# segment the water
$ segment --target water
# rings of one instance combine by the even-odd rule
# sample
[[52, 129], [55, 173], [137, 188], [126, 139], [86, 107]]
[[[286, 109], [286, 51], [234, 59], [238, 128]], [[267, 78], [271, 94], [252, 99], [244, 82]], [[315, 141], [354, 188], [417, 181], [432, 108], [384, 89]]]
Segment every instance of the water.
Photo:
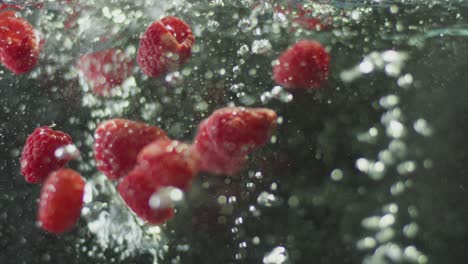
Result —
[[[0, 199], [0, 263], [359, 263], [464, 263], [468, 257], [465, 247], [468, 215], [462, 203], [467, 200], [466, 159], [466, 89], [468, 65], [468, 3], [462, 1], [290, 1], [292, 12], [275, 8], [287, 5], [288, 1], [215, 0], [211, 1], [155, 1], [145, 0], [83, 1], [71, 5], [54, 1], [43, 1], [44, 6], [29, 5], [20, 12], [46, 39], [39, 65], [27, 75], [17, 76], [0, 67], [1, 122]], [[279, 126], [270, 143], [252, 156], [246, 169], [234, 177], [199, 174], [191, 191], [173, 199], [170, 191], [153, 195], [153, 205], [160, 206], [176, 203], [176, 217], [164, 225], [153, 227], [145, 225], [124, 206], [112, 183], [96, 171], [92, 152], [93, 132], [99, 122], [114, 117], [126, 117], [160, 126], [173, 138], [190, 142], [198, 123], [215, 109], [227, 105], [262, 106], [277, 110]], [[78, 227], [68, 234], [57, 237], [45, 234], [34, 224], [39, 186], [27, 185], [19, 174], [18, 158], [26, 136], [37, 126], [53, 124], [72, 135], [75, 145], [58, 150], [56, 155], [76, 158], [69, 164], [87, 177], [86, 202]], [[196, 39], [191, 60], [178, 70], [156, 79], [146, 77], [136, 67], [111, 99], [93, 95], [88, 84], [75, 68], [77, 58], [85, 53], [110, 48], [120, 48], [130, 57], [135, 57], [140, 35], [149, 23], [166, 15], [178, 15], [192, 26]], [[321, 89], [314, 91], [289, 91], [273, 82], [271, 68], [279, 54], [300, 39], [316, 39], [326, 46], [331, 56], [330, 78]], [[300, 11], [293, 8], [299, 3], [313, 11], [305, 17], [319, 19], [323, 25], [306, 28], [295, 20]]]

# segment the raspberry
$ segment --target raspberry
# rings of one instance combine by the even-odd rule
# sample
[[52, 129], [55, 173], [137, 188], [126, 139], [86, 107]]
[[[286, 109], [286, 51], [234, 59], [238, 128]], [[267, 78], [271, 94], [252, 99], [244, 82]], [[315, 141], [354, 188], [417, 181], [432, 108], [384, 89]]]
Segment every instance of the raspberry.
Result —
[[156, 178], [159, 183], [164, 186], [173, 186], [183, 190], [187, 190], [193, 177], [198, 173], [198, 156], [192, 152], [190, 146], [174, 140], [166, 140], [158, 140], [144, 147], [138, 156], [138, 160], [137, 167], [146, 171], [152, 178]]
[[26, 181], [30, 183], [38, 183], [43, 182], [50, 173], [66, 165], [69, 159], [67, 158], [59, 159], [54, 155], [57, 148], [72, 144], [72, 138], [67, 134], [60, 131], [55, 131], [49, 127], [44, 126], [36, 129], [28, 137], [25, 144], [20, 161], [21, 165], [21, 172], [25, 178]]
[[297, 43], [280, 55], [279, 59], [279, 64], [274, 66], [273, 69], [274, 80], [283, 87], [292, 89], [297, 88], [313, 89], [321, 85], [328, 77], [330, 57], [324, 47], [318, 42], [310, 40], [302, 40]]
[[200, 156], [200, 170], [207, 171], [216, 174], [220, 174], [233, 175], [239, 172], [244, 166], [247, 160], [247, 156], [242, 156], [236, 157], [227, 155], [221, 151], [220, 154], [210, 140], [206, 131], [206, 126], [202, 123], [197, 134], [194, 145], [193, 144], [194, 149]]
[[95, 157], [97, 164], [97, 168], [105, 174], [110, 179], [117, 179], [122, 177], [132, 170], [136, 162], [137, 156], [140, 150], [148, 144], [157, 139], [162, 139], [167, 138], [165, 132], [156, 126], [150, 126], [146, 124], [123, 119], [111, 119], [100, 124], [96, 130], [94, 136], [95, 137], [94, 150]]
[[149, 203], [151, 196], [159, 190], [162, 186], [156, 179], [151, 177], [147, 172], [141, 169], [135, 169], [126, 176], [118, 186], [118, 190], [122, 198], [131, 210], [141, 218], [151, 224], [160, 224], [173, 217], [173, 208], [154, 209], [150, 207]]
[[133, 62], [121, 49], [109, 49], [84, 55], [79, 60], [77, 66], [96, 94], [103, 96], [111, 95], [112, 88], [122, 84], [127, 78], [131, 76], [133, 68]]
[[77, 221], [80, 216], [81, 210], [83, 206], [83, 201], [84, 187], [85, 183], [80, 174], [73, 170], [69, 169], [61, 169], [54, 172], [48, 177], [43, 186], [40, 197], [38, 215], [38, 220], [41, 227], [45, 230], [52, 233], [59, 234], [69, 230]]
[[151, 77], [156, 77], [166, 72], [177, 69], [182, 64], [191, 56], [191, 52], [195, 39], [189, 26], [182, 20], [176, 17], [169, 16], [157, 21], [153, 22], [147, 29], [140, 41], [140, 45], [137, 54], [137, 62], [144, 73]]
[[200, 124], [198, 132], [195, 139], [194, 148], [200, 156], [200, 166], [202, 170], [218, 174], [222, 173], [231, 175], [236, 173], [241, 170], [247, 159], [246, 155], [250, 153], [267, 142], [276, 126], [276, 120], [277, 116], [275, 112], [271, 110], [263, 108], [254, 108], [228, 107], [217, 110]]
[[0, 13], [0, 61], [6, 68], [17, 74], [21, 74], [29, 71], [37, 64], [41, 45], [39, 36], [32, 26], [25, 20], [17, 15], [16, 11], [7, 11]]
[[[327, 29], [328, 25], [321, 23], [323, 22], [319, 19], [311, 17], [307, 17], [312, 13], [312, 9], [305, 8], [301, 5], [297, 3], [296, 8], [290, 5], [286, 8], [279, 6], [275, 6], [274, 11], [275, 13], [279, 13], [287, 17], [301, 27], [305, 29], [311, 30], [315, 30], [319, 31]], [[295, 31], [295, 28], [291, 28], [290, 31]]]
[[162, 139], [153, 142], [142, 149], [138, 156], [138, 161], [133, 171], [128, 174], [121, 182], [118, 187], [119, 192], [126, 203], [139, 217], [152, 224], [159, 224], [169, 219], [173, 216], [173, 208], [150, 208], [150, 198], [164, 187], [168, 187], [172, 186], [184, 190], [188, 189], [193, 177], [197, 174], [198, 170], [197, 166], [198, 162], [197, 157], [191, 150], [190, 146], [173, 140]]

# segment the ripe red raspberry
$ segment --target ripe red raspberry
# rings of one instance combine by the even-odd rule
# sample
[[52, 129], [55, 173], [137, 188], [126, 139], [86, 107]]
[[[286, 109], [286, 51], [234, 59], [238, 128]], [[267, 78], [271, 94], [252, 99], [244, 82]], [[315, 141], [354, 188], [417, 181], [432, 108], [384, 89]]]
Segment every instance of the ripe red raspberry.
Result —
[[94, 153], [97, 164], [97, 168], [105, 174], [110, 179], [117, 179], [125, 175], [132, 170], [136, 162], [137, 156], [140, 150], [148, 144], [155, 140], [167, 138], [165, 132], [156, 126], [152, 126], [142, 123], [124, 119], [112, 119], [99, 124], [94, 135], [95, 140], [94, 147]]
[[119, 192], [126, 203], [139, 217], [152, 224], [159, 224], [171, 218], [173, 214], [173, 208], [151, 208], [150, 203], [150, 198], [163, 188], [161, 187], [175, 187], [184, 190], [188, 189], [193, 178], [198, 173], [198, 160], [196, 154], [192, 152], [189, 145], [174, 140], [163, 139], [157, 140], [143, 148], [139, 154], [137, 164], [132, 172], [127, 175], [118, 186]]
[[244, 166], [248, 154], [268, 141], [272, 132], [276, 127], [277, 114], [272, 110], [263, 108], [253, 108], [227, 107], [216, 111], [199, 125], [199, 129], [194, 142], [194, 147], [200, 157], [200, 166], [202, 170], [218, 174], [227, 174], [231, 175], [236, 173]]
[[240, 171], [244, 166], [247, 160], [247, 155], [237, 157], [225, 154], [223, 151], [218, 152], [217, 148], [214, 145], [209, 138], [208, 134], [206, 130], [207, 125], [201, 124], [193, 145], [194, 150], [199, 154], [200, 162], [200, 170], [210, 172], [214, 174], [219, 174], [234, 175]]
[[156, 77], [166, 72], [177, 69], [182, 64], [191, 56], [191, 52], [195, 39], [189, 26], [182, 20], [176, 17], [169, 16], [157, 21], [153, 22], [147, 29], [140, 41], [140, 45], [137, 54], [137, 63], [145, 74], [151, 77]]
[[193, 178], [198, 173], [198, 157], [191, 149], [189, 145], [173, 140], [162, 139], [164, 140], [157, 140], [143, 148], [138, 155], [137, 167], [147, 172], [147, 174], [156, 179], [162, 186], [173, 186], [183, 190], [187, 190]]
[[67, 134], [60, 131], [55, 131], [49, 127], [45, 126], [35, 129], [28, 137], [24, 146], [20, 160], [21, 166], [21, 172], [25, 178], [26, 181], [30, 183], [39, 183], [45, 180], [46, 177], [52, 172], [64, 166], [69, 161], [67, 158], [59, 159], [55, 156], [56, 149], [67, 145], [72, 144], [72, 138]]
[[61, 169], [54, 172], [48, 177], [43, 186], [40, 197], [38, 215], [38, 220], [41, 227], [45, 230], [52, 233], [59, 234], [68, 230], [74, 226], [80, 216], [83, 205], [83, 201], [84, 187], [85, 183], [80, 174], [73, 170], [69, 169]]
[[173, 208], [166, 208], [154, 209], [149, 206], [151, 196], [157, 192], [162, 186], [155, 178], [149, 176], [149, 174], [144, 170], [136, 168], [126, 176], [118, 186], [118, 190], [122, 198], [130, 209], [139, 217], [151, 224], [160, 224], [173, 217]]
[[27, 21], [20, 17], [18, 15], [15, 11], [7, 11], [0, 13], [0, 61], [6, 68], [17, 74], [21, 74], [29, 71], [38, 63], [39, 51], [41, 48], [41, 41], [38, 34], [32, 26]]
[[294, 89], [295, 88], [302, 88], [309, 89], [316, 88], [322, 84], [328, 77], [329, 69], [329, 63], [330, 59], [328, 54], [324, 47], [318, 42], [310, 40], [302, 40], [297, 43], [280, 55], [279, 59], [279, 64], [274, 66], [273, 69], [274, 80], [279, 84], [286, 88]]
[[103, 96], [107, 96], [111, 95], [112, 89], [116, 86], [121, 85], [127, 78], [131, 76], [133, 68], [133, 62], [121, 49], [109, 49], [84, 55], [79, 60], [77, 66], [96, 94]]

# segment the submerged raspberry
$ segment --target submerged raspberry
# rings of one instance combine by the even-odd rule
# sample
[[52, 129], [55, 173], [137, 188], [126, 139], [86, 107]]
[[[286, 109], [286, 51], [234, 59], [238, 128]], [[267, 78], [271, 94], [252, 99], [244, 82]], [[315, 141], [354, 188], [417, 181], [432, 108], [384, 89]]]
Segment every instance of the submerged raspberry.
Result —
[[0, 61], [5, 67], [16, 74], [20, 74], [28, 72], [38, 63], [39, 51], [41, 47], [40, 39], [37, 33], [31, 25], [26, 20], [22, 18], [14, 11], [5, 11], [0, 14]]
[[198, 156], [192, 152], [189, 145], [173, 140], [166, 140], [158, 140], [148, 145], [139, 153], [137, 167], [144, 170], [164, 186], [173, 186], [183, 190], [187, 190], [193, 178], [198, 173]]
[[194, 151], [198, 153], [200, 157], [200, 170], [210, 172], [216, 174], [220, 174], [233, 175], [237, 173], [242, 170], [247, 160], [247, 155], [237, 157], [225, 154], [223, 151], [219, 151], [209, 138], [206, 129], [206, 125], [201, 124], [193, 145]]
[[64, 166], [69, 160], [68, 156], [60, 159], [55, 156], [55, 151], [64, 146], [72, 144], [72, 138], [67, 134], [60, 131], [54, 131], [52, 128], [45, 126], [36, 129], [28, 137], [22, 152], [20, 163], [21, 163], [21, 172], [28, 183], [39, 183], [45, 180], [46, 177], [52, 172]]
[[182, 64], [191, 56], [191, 52], [195, 39], [189, 26], [182, 20], [176, 17], [169, 16], [157, 21], [153, 22], [147, 29], [141, 39], [137, 55], [137, 63], [145, 74], [151, 77], [156, 77], [166, 72], [176, 69]]
[[139, 217], [151, 224], [161, 224], [173, 217], [173, 208], [156, 209], [150, 208], [150, 198], [162, 187], [161, 183], [151, 176], [143, 169], [135, 169], [126, 176], [118, 186], [118, 190], [122, 198], [130, 209]]
[[119, 185], [118, 189], [123, 199], [126, 203], [139, 217], [152, 224], [159, 224], [171, 218], [173, 214], [173, 208], [152, 208], [150, 205], [150, 200], [154, 195], [158, 195], [162, 188], [169, 187], [175, 187], [182, 190], [188, 190], [192, 180], [198, 171], [198, 160], [196, 154], [192, 152], [190, 146], [174, 140], [160, 139], [146, 146], [138, 155], [138, 161], [133, 171], [126, 176]]
[[302, 40], [297, 43], [280, 55], [279, 59], [279, 64], [274, 66], [273, 69], [274, 80], [279, 84], [286, 88], [298, 88], [311, 89], [319, 87], [328, 77], [329, 69], [329, 63], [330, 59], [328, 54], [324, 47], [319, 42], [310, 40]]
[[49, 176], [43, 185], [40, 197], [38, 215], [38, 220], [41, 227], [45, 230], [52, 233], [59, 234], [68, 230], [74, 226], [80, 216], [83, 205], [83, 201], [84, 187], [85, 183], [80, 174], [73, 170], [69, 169], [60, 169]]
[[152, 126], [142, 123], [124, 119], [112, 119], [99, 124], [94, 135], [95, 138], [94, 149], [95, 158], [97, 163], [97, 168], [105, 174], [110, 179], [117, 179], [125, 175], [132, 170], [135, 165], [139, 151], [148, 144], [155, 140], [167, 138], [165, 132], [156, 126]]
[[202, 170], [218, 174], [234, 174], [241, 170], [247, 159], [247, 155], [267, 142], [276, 126], [276, 120], [277, 116], [275, 112], [269, 109], [261, 108], [226, 107], [216, 111], [200, 124], [194, 143], [194, 148], [200, 156], [200, 165]]
[[121, 49], [109, 49], [101, 51], [87, 54], [82, 56], [78, 62], [77, 66], [96, 94], [103, 96], [111, 95], [112, 89], [116, 86], [121, 85], [127, 78], [131, 76], [133, 68], [133, 62]]

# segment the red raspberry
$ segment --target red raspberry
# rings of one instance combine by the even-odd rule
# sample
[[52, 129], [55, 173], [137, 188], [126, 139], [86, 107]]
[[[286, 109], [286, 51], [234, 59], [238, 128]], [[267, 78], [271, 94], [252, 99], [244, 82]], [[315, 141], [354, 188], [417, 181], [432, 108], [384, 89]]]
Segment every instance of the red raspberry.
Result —
[[195, 140], [194, 147], [200, 157], [200, 169], [218, 174], [222, 173], [231, 175], [237, 173], [243, 166], [247, 158], [246, 156], [254, 150], [267, 142], [276, 126], [277, 115], [274, 111], [263, 108], [254, 108], [228, 107], [217, 110], [200, 124], [198, 132]]
[[198, 173], [198, 162], [197, 157], [191, 150], [190, 146], [174, 140], [161, 139], [155, 141], [144, 148], [138, 155], [138, 161], [133, 171], [128, 174], [121, 182], [118, 187], [119, 192], [126, 203], [139, 217], [152, 224], [159, 224], [171, 218], [173, 214], [173, 208], [151, 208], [149, 203], [151, 196], [155, 194], [163, 187], [167, 187], [172, 186], [184, 190], [188, 189], [193, 178]]
[[156, 179], [152, 177], [144, 170], [136, 168], [126, 176], [118, 186], [118, 190], [122, 198], [131, 210], [141, 218], [151, 224], [160, 224], [173, 217], [173, 208], [155, 209], [151, 208], [149, 204], [151, 196], [157, 192], [162, 186]]
[[193, 146], [195, 151], [200, 154], [200, 170], [210, 172], [216, 174], [220, 174], [233, 175], [239, 172], [244, 166], [247, 160], [247, 155], [237, 157], [233, 156], [227, 155], [221, 151], [221, 153], [219, 153], [214, 145], [209, 138], [206, 129], [207, 126], [203, 124], [206, 120], [201, 124], [198, 132]]
[[193, 178], [198, 173], [198, 156], [192, 152], [189, 145], [173, 140], [166, 140], [157, 140], [143, 148], [141, 152], [138, 155], [138, 159], [137, 168], [145, 171], [159, 182], [162, 186], [173, 186], [183, 190], [187, 190]]
[[273, 69], [274, 80], [279, 84], [286, 88], [294, 89], [295, 88], [303, 88], [307, 89], [312, 88], [316, 88], [322, 84], [328, 77], [329, 69], [329, 63], [330, 59], [328, 54], [324, 47], [318, 42], [310, 40], [302, 40], [297, 43], [280, 55], [279, 59], [279, 64], [274, 66]]
[[16, 11], [7, 11], [0, 13], [0, 61], [6, 68], [17, 74], [21, 74], [29, 71], [38, 63], [39, 51], [41, 48], [40, 39], [38, 34], [28, 22], [17, 15]]
[[52, 233], [59, 234], [69, 230], [77, 221], [80, 216], [81, 210], [83, 206], [83, 201], [84, 187], [85, 183], [80, 174], [73, 170], [69, 169], [61, 169], [54, 172], [48, 177], [43, 186], [41, 191], [38, 214], [38, 220], [41, 227], [45, 230]]
[[26, 181], [30, 183], [38, 183], [43, 182], [50, 173], [66, 165], [68, 158], [58, 159], [55, 155], [55, 150], [66, 145], [72, 144], [72, 138], [67, 134], [60, 131], [55, 131], [49, 127], [44, 126], [36, 129], [28, 137], [25, 144], [20, 161], [21, 165], [21, 172], [24, 176]]
[[150, 126], [146, 124], [123, 119], [111, 119], [100, 124], [96, 130], [94, 136], [95, 140], [94, 147], [94, 153], [97, 164], [97, 168], [105, 174], [110, 179], [117, 179], [122, 177], [132, 170], [136, 162], [137, 156], [140, 150], [148, 144], [155, 140], [167, 138], [165, 132], [156, 126]]
[[140, 44], [137, 55], [137, 62], [144, 73], [149, 76], [154, 77], [177, 68], [182, 64], [191, 56], [191, 52], [195, 39], [189, 26], [182, 20], [176, 17], [169, 16], [157, 21], [153, 22], [147, 29], [140, 41]]
[[103, 96], [111, 95], [112, 88], [122, 84], [127, 78], [131, 76], [133, 68], [133, 62], [121, 49], [109, 49], [101, 51], [82, 56], [78, 62], [77, 66], [96, 94]]

